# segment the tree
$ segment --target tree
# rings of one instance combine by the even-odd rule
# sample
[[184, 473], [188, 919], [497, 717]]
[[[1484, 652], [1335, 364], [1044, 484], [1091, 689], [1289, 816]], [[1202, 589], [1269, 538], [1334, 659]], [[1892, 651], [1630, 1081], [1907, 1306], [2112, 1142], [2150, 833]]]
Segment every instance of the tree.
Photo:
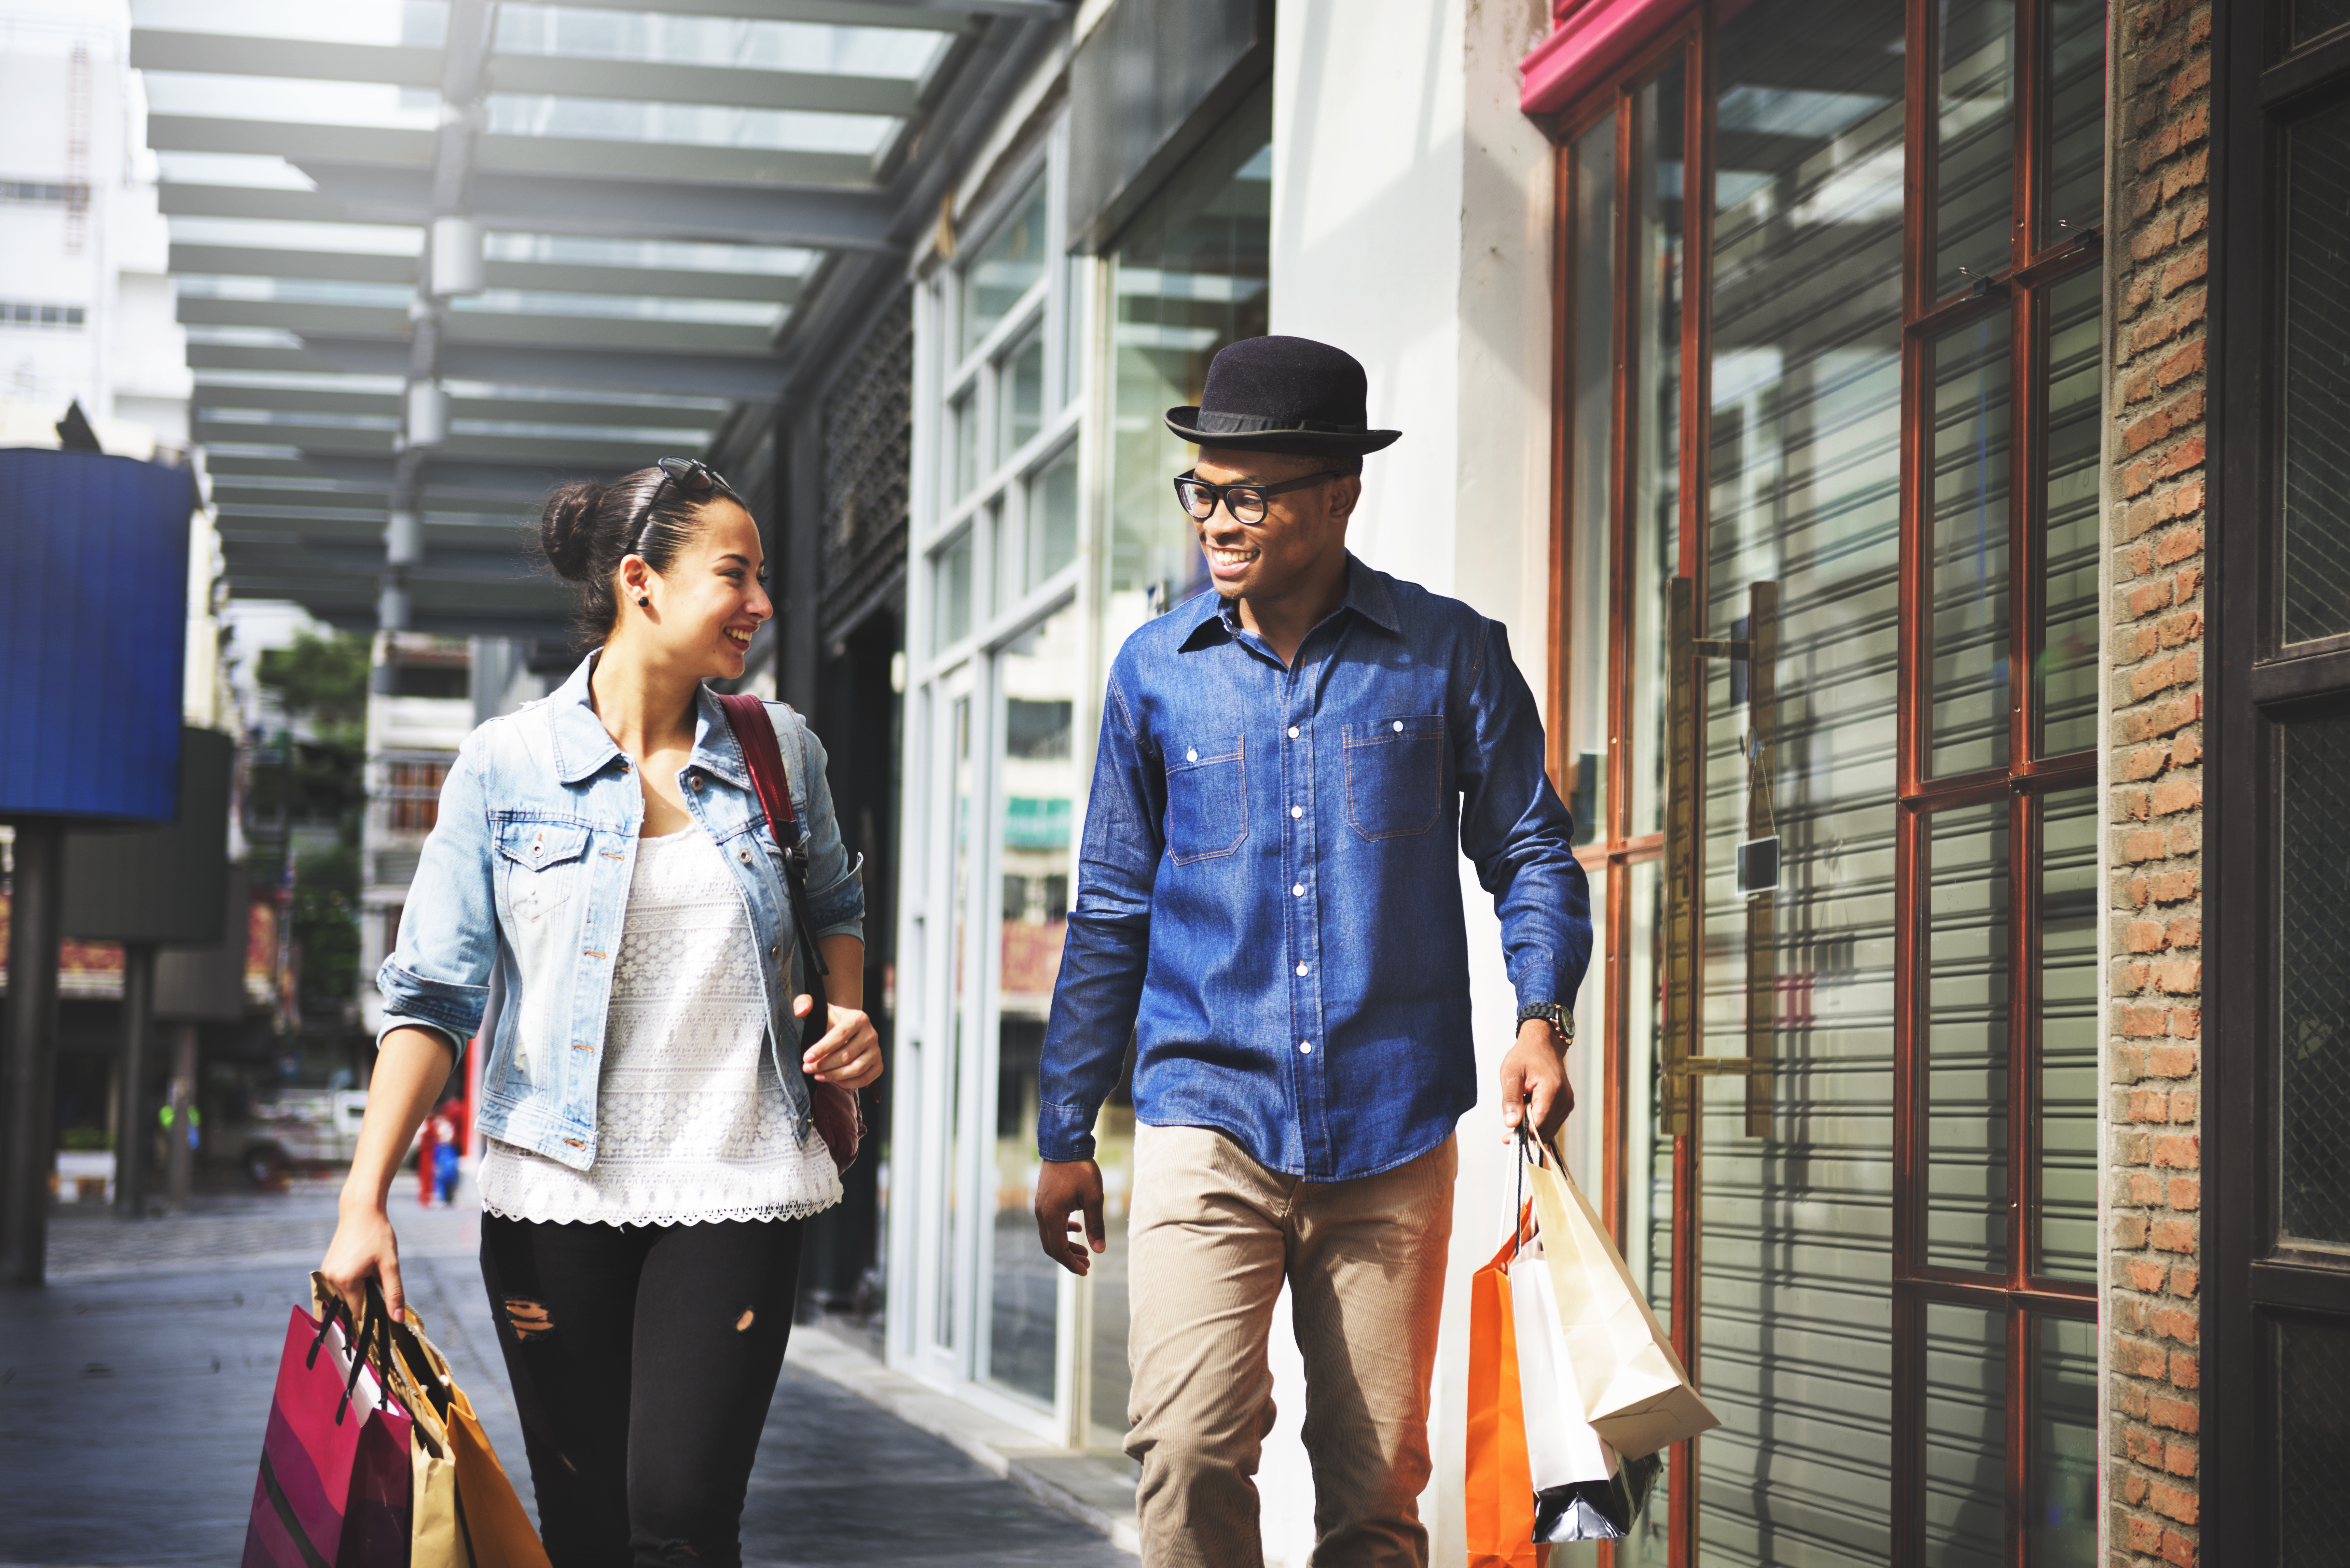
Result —
[[288, 717], [308, 720], [318, 741], [358, 748], [363, 746], [368, 680], [371, 659], [370, 639], [356, 634], [335, 630], [323, 637], [305, 630], [288, 649], [264, 650], [257, 677], [262, 687], [276, 692]]
[[304, 855], [294, 867], [291, 922], [306, 1011], [336, 1011], [356, 994], [359, 949], [359, 826], [366, 802], [364, 741], [371, 642], [365, 636], [338, 631], [324, 636], [303, 632], [290, 648], [264, 651], [257, 674], [260, 685], [276, 693], [291, 725], [308, 732], [304, 739], [288, 732], [249, 780], [248, 800], [256, 820], [331, 822], [337, 836], [333, 848]]

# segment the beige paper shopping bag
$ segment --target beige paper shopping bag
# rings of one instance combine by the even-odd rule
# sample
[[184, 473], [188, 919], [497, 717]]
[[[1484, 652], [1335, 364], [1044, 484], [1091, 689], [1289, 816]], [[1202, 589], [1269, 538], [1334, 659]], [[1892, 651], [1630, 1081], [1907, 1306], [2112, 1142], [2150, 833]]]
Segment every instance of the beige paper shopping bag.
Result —
[[1590, 1203], [1545, 1145], [1537, 1162], [1529, 1150], [1526, 1168], [1575, 1383], [1584, 1397], [1586, 1417], [1607, 1444], [1627, 1459], [1638, 1458], [1721, 1425], [1700, 1397]]

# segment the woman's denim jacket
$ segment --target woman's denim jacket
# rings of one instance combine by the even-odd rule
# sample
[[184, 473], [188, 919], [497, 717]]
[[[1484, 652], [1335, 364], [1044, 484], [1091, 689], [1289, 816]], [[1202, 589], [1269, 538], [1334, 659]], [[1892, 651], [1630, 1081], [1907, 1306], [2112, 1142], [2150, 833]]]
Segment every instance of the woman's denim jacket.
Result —
[[[385, 1007], [381, 1030], [419, 1025], [447, 1034], [461, 1052], [478, 1033], [489, 1041], [477, 1114], [482, 1132], [584, 1171], [596, 1160], [598, 1096], [614, 966], [620, 950], [644, 804], [639, 778], [588, 703], [593, 653], [553, 695], [479, 726], [463, 742], [449, 773], [401, 919], [397, 946], [377, 975]], [[814, 1129], [797, 1052], [781, 1046], [799, 1036], [789, 1009], [796, 989], [779, 983], [795, 941], [778, 844], [757, 801], [746, 765], [714, 695], [698, 691], [694, 746], [677, 780], [680, 797], [722, 850], [767, 963], [761, 967], [769, 1011], [768, 1049], [804, 1141]], [[769, 702], [799, 824], [807, 836], [809, 903], [819, 937], [862, 934], [863, 887], [841, 843], [821, 745], [792, 708]]]

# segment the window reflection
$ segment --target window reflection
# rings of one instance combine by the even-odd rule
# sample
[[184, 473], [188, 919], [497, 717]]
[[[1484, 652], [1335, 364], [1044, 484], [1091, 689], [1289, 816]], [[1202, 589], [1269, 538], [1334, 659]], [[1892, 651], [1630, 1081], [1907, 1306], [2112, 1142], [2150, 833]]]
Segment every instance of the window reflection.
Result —
[[993, 1229], [987, 1374], [992, 1380], [1048, 1406], [1054, 1399], [1058, 1271], [1038, 1246], [1031, 1210], [1039, 1168], [1035, 1141], [1041, 1050], [1066, 933], [1073, 876], [1074, 712], [1081, 666], [1082, 616], [1074, 606], [1051, 616], [1014, 640], [996, 659], [997, 684], [1003, 695], [994, 815], [1000, 901]]
[[961, 275], [962, 301], [959, 358], [971, 352], [1005, 317], [1044, 273], [1046, 257], [1045, 185], [1040, 178], [1013, 208], [1011, 214], [977, 250]]
[[932, 651], [942, 649], [962, 639], [971, 630], [973, 555], [973, 535], [969, 529], [939, 554], [935, 563]]
[[2097, 1339], [2095, 1321], [2044, 1316], [2037, 1321], [2033, 1393], [2033, 1454], [2025, 1527], [2027, 1568], [2090, 1568], [2096, 1559], [2097, 1513], [2096, 1465]]
[[997, 404], [999, 411], [996, 459], [999, 462], [1010, 458], [1041, 431], [1045, 408], [1045, 345], [1043, 332], [1039, 327], [1008, 355], [1002, 372]]
[[1073, 445], [1029, 483], [1025, 508], [1026, 528], [1023, 592], [1035, 589], [1076, 558], [1077, 541], [1078, 512], [1078, 465], [1076, 450]]
[[1116, 416], [1112, 442], [1107, 648], [1113, 650], [1134, 628], [1206, 586], [1193, 527], [1176, 506], [1168, 481], [1191, 464], [1193, 449], [1166, 431], [1162, 415], [1170, 407], [1197, 404], [1213, 354], [1227, 343], [1267, 332], [1267, 259], [1271, 181], [1271, 100], [1268, 88], [1245, 103], [1135, 222], [1114, 258]]

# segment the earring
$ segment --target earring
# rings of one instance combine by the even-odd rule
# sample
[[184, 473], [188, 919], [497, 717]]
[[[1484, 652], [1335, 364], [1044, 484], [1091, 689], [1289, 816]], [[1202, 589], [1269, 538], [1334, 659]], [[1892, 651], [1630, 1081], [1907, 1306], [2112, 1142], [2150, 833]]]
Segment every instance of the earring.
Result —
[[650, 596], [639, 596], [636, 602], [639, 607], [650, 607]]

